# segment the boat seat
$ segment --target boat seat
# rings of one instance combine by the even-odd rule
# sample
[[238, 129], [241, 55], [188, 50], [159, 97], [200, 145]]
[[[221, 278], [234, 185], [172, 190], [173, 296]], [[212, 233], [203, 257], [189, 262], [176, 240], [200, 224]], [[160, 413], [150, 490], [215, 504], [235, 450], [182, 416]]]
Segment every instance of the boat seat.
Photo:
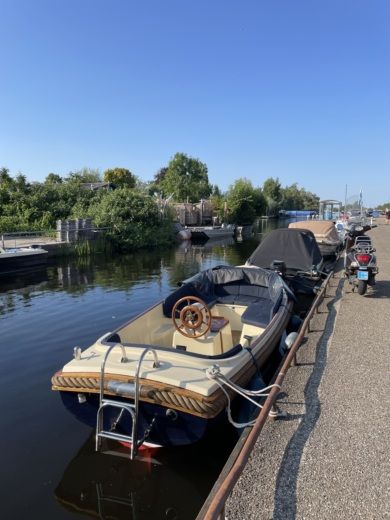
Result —
[[259, 298], [254, 296], [246, 295], [228, 295], [224, 296], [221, 296], [217, 298], [216, 303], [222, 304], [235, 305], [240, 305], [247, 306], [259, 300]]
[[210, 332], [214, 333], [218, 332], [225, 326], [229, 323], [229, 322], [230, 321], [223, 317], [217, 316], [212, 316], [210, 331]]
[[257, 301], [261, 298], [265, 299], [269, 298], [269, 291], [267, 287], [243, 283], [241, 281], [237, 282], [234, 282], [222, 284], [215, 284], [215, 292], [217, 299], [217, 303], [226, 304], [249, 305]]
[[273, 302], [268, 299], [259, 298], [256, 302], [250, 304], [244, 312], [241, 318], [242, 323], [264, 328], [269, 324], [275, 312], [275, 306]]

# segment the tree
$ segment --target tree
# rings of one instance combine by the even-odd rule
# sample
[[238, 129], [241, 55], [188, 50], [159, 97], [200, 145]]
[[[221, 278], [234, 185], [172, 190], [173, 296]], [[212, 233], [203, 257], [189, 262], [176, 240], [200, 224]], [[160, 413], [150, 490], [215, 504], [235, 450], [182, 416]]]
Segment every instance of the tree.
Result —
[[303, 209], [303, 203], [301, 190], [298, 187], [298, 183], [294, 183], [290, 186], [281, 189], [282, 195], [282, 206], [284, 210], [298, 210]]
[[44, 183], [47, 184], [59, 184], [63, 182], [63, 180], [61, 176], [57, 174], [53, 173], [49, 173], [45, 179]]
[[162, 167], [155, 173], [153, 181], [147, 183], [147, 190], [148, 194], [152, 196], [156, 194], [161, 195], [162, 195], [163, 191], [163, 188], [162, 183], [165, 178], [168, 168], [166, 167]]
[[211, 185], [211, 196], [216, 197], [222, 197], [222, 193], [218, 185], [216, 183], [215, 185]]
[[9, 186], [13, 181], [12, 177], [9, 174], [9, 169], [2, 167], [0, 170], [0, 185], [5, 186]]
[[242, 178], [235, 181], [234, 184], [229, 187], [226, 197], [230, 222], [240, 225], [248, 225], [253, 223], [257, 214], [262, 211], [264, 204], [264, 200], [261, 191], [254, 188], [250, 180]]
[[267, 208], [268, 214], [273, 215], [277, 213], [280, 208], [282, 199], [282, 190], [281, 185], [278, 178], [274, 179], [271, 177], [266, 180], [263, 185], [263, 193], [266, 199], [267, 203]]
[[185, 201], [196, 202], [201, 199], [209, 197], [211, 190], [208, 178], [208, 170], [206, 165], [199, 160], [188, 156], [182, 153], [176, 153], [168, 165], [167, 170], [160, 183], [164, 196], [168, 196], [173, 193], [173, 198], [177, 201]]
[[154, 183], [156, 184], [160, 184], [164, 179], [168, 171], [168, 169], [167, 167], [163, 167], [159, 169], [154, 176]]
[[302, 209], [313, 210], [318, 210], [319, 205], [320, 197], [302, 188], [301, 190], [302, 200]]
[[101, 181], [100, 171], [97, 169], [86, 168], [86, 167], [78, 171], [70, 172], [67, 180], [71, 182], [80, 183], [92, 183]]
[[256, 215], [258, 216], [262, 216], [266, 214], [267, 202], [265, 197], [261, 188], [255, 188], [254, 191], [254, 200]]
[[16, 177], [14, 181], [14, 185], [15, 189], [21, 192], [26, 192], [28, 188], [28, 185], [26, 176], [21, 173], [19, 173]]
[[135, 176], [129, 170], [125, 168], [121, 168], [117, 167], [118, 168], [108, 169], [104, 171], [103, 177], [104, 181], [112, 183], [117, 187], [126, 186], [129, 188], [135, 188], [137, 180]]
[[278, 178], [274, 179], [270, 176], [263, 184], [263, 191], [264, 195], [268, 198], [270, 198], [277, 202], [280, 202], [282, 197], [281, 186], [280, 182]]
[[114, 242], [121, 249], [126, 250], [130, 250], [140, 247], [149, 247], [169, 242], [172, 237], [172, 228], [171, 223], [163, 218], [155, 201], [152, 197], [145, 195], [127, 187], [123, 187], [106, 193], [99, 203], [90, 208], [89, 215], [93, 218], [96, 225], [109, 228], [108, 234]]

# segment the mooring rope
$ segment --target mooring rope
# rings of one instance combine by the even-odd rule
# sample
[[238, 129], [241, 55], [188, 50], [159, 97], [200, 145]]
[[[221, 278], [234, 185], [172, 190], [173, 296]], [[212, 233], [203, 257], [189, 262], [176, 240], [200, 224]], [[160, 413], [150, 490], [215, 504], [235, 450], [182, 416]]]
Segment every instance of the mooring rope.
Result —
[[245, 423], [238, 423], [234, 421], [231, 412], [231, 399], [228, 392], [224, 387], [225, 385], [249, 401], [257, 407], [261, 409], [262, 405], [249, 396], [260, 397], [266, 397], [269, 395], [269, 391], [273, 388], [281, 389], [280, 385], [276, 384], [273, 384], [258, 390], [249, 390], [241, 387], [235, 384], [222, 374], [218, 365], [214, 365], [205, 370], [208, 378], [215, 381], [227, 398], [227, 405], [226, 409], [229, 422], [235, 427], [240, 429], [249, 426], [253, 426], [256, 420], [254, 419]]

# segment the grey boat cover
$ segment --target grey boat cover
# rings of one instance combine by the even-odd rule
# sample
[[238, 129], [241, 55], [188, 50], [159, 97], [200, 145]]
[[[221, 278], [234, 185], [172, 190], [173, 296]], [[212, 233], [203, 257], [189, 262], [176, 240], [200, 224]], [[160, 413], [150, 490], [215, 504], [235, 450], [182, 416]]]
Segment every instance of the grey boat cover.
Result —
[[314, 235], [311, 231], [302, 229], [284, 229], [277, 229], [268, 234], [247, 260], [246, 265], [252, 265], [266, 269], [270, 268], [273, 261], [278, 260], [284, 262], [288, 271], [308, 271], [315, 267], [319, 269], [322, 263], [322, 256]]

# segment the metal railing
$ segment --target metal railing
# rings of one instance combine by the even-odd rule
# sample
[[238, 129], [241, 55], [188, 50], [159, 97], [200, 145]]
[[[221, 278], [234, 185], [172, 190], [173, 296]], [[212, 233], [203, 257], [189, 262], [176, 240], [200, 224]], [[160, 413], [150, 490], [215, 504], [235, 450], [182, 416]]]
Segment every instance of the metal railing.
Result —
[[18, 247], [16, 241], [19, 240], [31, 239], [35, 238], [46, 237], [55, 238], [55, 230], [46, 230], [44, 231], [29, 231], [7, 232], [1, 234], [1, 246], [5, 249], [5, 241], [14, 241], [14, 247]]
[[322, 302], [326, 295], [326, 289], [330, 280], [334, 275], [334, 271], [331, 271], [323, 282], [322, 286], [302, 324], [295, 340], [281, 364], [276, 376], [273, 381], [274, 385], [265, 401], [253, 427], [248, 427], [244, 430], [220, 474], [202, 508], [198, 514], [195, 520], [221, 520], [225, 518], [224, 513], [225, 505], [228, 498], [244, 469], [248, 461], [254, 446], [278, 397], [284, 379], [290, 366], [296, 364], [296, 356], [298, 349], [302, 342], [307, 331], [310, 332], [310, 322], [314, 314]]
[[[50, 229], [51, 230], [35, 231], [29, 231], [7, 232], [0, 234], [0, 244], [2, 248], [9, 247], [22, 247], [16, 243], [19, 240], [28, 241], [26, 240], [31, 239], [30, 243], [34, 243], [34, 239], [49, 239], [54, 242], [58, 242], [57, 234], [62, 232], [61, 231]], [[81, 230], [68, 230], [62, 231], [65, 237], [67, 242], [72, 242], [77, 240], [70, 240], [70, 236], [73, 234], [75, 238], [83, 235], [84, 232], [99, 233], [112, 229], [111, 227], [99, 227], [93, 226], [80, 229]], [[6, 245], [6, 241], [12, 243]], [[25, 246], [29, 244], [22, 244]]]

